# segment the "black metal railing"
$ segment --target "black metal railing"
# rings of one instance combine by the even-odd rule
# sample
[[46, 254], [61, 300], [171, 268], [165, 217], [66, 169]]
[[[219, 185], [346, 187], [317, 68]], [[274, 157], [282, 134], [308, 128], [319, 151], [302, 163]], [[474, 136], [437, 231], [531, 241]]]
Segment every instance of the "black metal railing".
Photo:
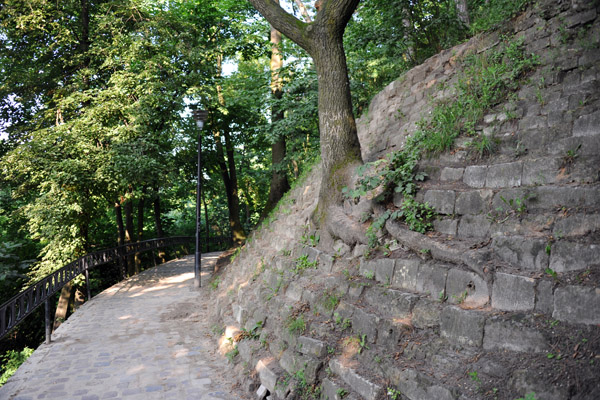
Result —
[[46, 344], [51, 341], [50, 298], [59, 291], [67, 284], [80, 274], [84, 274], [86, 283], [88, 300], [91, 296], [89, 281], [89, 270], [97, 266], [117, 261], [122, 261], [126, 257], [137, 253], [141, 253], [166, 247], [193, 242], [195, 237], [171, 237], [165, 238], [153, 239], [124, 245], [109, 249], [102, 250], [88, 254], [70, 263], [33, 284], [0, 306], [0, 340], [36, 309], [44, 304], [45, 308]]

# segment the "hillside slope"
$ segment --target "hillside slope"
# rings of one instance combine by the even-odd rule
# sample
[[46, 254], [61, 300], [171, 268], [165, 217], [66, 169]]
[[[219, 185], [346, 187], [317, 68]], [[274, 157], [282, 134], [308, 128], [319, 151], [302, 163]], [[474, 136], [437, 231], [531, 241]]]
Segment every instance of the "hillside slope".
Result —
[[[473, 54], [492, 54], [509, 41], [519, 41], [527, 54], [536, 53], [538, 62], [503, 101], [490, 107], [474, 127], [477, 135], [457, 137], [451, 150], [421, 161], [418, 168], [428, 174], [416, 197], [431, 204], [438, 213], [433, 232], [424, 235], [410, 230], [400, 221], [388, 220], [378, 239], [383, 244], [373, 251], [361, 244], [352, 247], [338, 240], [332, 248], [324, 248], [310, 222], [319, 189], [319, 166], [281, 202], [278, 210], [212, 282], [215, 292], [212, 305], [215, 332], [244, 388], [274, 399], [314, 398], [343, 399], [600, 399], [600, 51], [600, 7], [591, 2], [542, 0], [496, 32], [483, 35], [435, 56], [402, 76], [374, 98], [367, 114], [358, 121], [364, 160], [373, 161], [400, 149], [439, 104], [457, 102], [458, 86], [470, 83], [463, 63]], [[358, 220], [401, 206], [399, 197], [379, 205], [376, 201], [347, 202], [347, 212]], [[476, 146], [483, 136], [489, 138], [490, 154]]]

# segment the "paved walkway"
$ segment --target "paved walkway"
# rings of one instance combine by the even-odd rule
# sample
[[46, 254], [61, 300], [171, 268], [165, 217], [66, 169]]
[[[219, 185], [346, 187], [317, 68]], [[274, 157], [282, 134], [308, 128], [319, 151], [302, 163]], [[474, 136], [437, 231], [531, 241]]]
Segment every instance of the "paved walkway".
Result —
[[[232, 384], [226, 380], [231, 369], [226, 359], [214, 352], [215, 342], [209, 337], [210, 327], [204, 318], [207, 308], [201, 301], [211, 295], [208, 285], [199, 290], [194, 290], [193, 255], [184, 259], [171, 261], [111, 287], [85, 304], [56, 330], [51, 345], [42, 344], [9, 381], [0, 390], [0, 399], [23, 400], [47, 399], [76, 400], [91, 400], [114, 399], [141, 400], [165, 399], [172, 400], [239, 399], [244, 398], [234, 391]], [[209, 253], [202, 256], [202, 279], [206, 281], [219, 253]]]

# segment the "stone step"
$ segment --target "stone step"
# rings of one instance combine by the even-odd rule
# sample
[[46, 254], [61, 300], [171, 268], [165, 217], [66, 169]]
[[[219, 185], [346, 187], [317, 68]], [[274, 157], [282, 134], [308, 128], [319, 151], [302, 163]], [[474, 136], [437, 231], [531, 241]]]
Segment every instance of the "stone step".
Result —
[[337, 375], [347, 385], [354, 391], [360, 395], [364, 400], [376, 400], [385, 393], [385, 388], [381, 385], [366, 378], [358, 373], [352, 366], [346, 365], [343, 360], [337, 359], [331, 359], [329, 362], [329, 367], [333, 373]]
[[[546, 314], [562, 321], [586, 324], [600, 324], [600, 287], [571, 284], [561, 273], [582, 271], [574, 281], [581, 280], [581, 274], [588, 275], [594, 270], [595, 260], [600, 259], [600, 246], [595, 244], [587, 245], [562, 241], [551, 244], [550, 257], [546, 251], [547, 242], [540, 239], [527, 239], [519, 237], [496, 237], [492, 242], [495, 256], [506, 265], [506, 259], [522, 266], [523, 270], [519, 271], [509, 267], [494, 268], [495, 261], [484, 261], [489, 254], [484, 251], [467, 249], [467, 245], [458, 243], [455, 249], [415, 232], [407, 233], [395, 223], [388, 223], [399, 238], [419, 252], [423, 257], [362, 259], [359, 268], [359, 273], [388, 287], [426, 296], [433, 301], [444, 301], [474, 308], [490, 306], [495, 310], [533, 312]], [[477, 259], [481, 260], [479, 265], [475, 264]], [[432, 259], [424, 259], [431, 254]]]

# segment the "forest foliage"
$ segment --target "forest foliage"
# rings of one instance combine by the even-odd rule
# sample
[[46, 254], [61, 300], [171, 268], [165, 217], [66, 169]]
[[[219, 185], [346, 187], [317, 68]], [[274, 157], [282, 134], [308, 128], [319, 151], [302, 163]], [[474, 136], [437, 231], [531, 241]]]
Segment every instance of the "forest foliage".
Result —
[[[202, 149], [202, 192], [200, 228], [203, 251], [216, 248], [215, 239], [231, 238], [232, 219], [237, 219], [247, 233], [259, 223], [268, 195], [272, 169], [284, 171], [292, 183], [319, 157], [319, 136], [316, 73], [309, 54], [285, 38], [279, 46], [285, 64], [279, 72], [284, 87], [281, 97], [271, 96], [269, 25], [248, 3], [234, 0], [98, 0], [32, 1], [5, 0], [0, 8], [0, 304], [30, 283], [88, 252], [125, 242], [172, 235], [194, 235], [196, 222], [197, 138], [200, 133]], [[503, 22], [523, 8], [527, 0], [469, 0], [470, 24], [460, 22], [455, 0], [361, 0], [344, 37], [355, 116], [359, 117], [375, 94], [406, 71], [436, 53]], [[286, 143], [286, 158], [278, 165], [271, 165], [271, 145], [283, 137]], [[195, 105], [210, 112], [203, 130], [199, 131], [189, 110]], [[0, 347], [23, 349], [25, 345], [36, 346], [39, 334]], [[302, 19], [294, 1], [282, 1], [282, 5]], [[240, 206], [232, 217], [231, 197], [234, 193]], [[106, 277], [100, 272], [93, 278], [100, 282]], [[285, 117], [272, 118], [274, 108]], [[314, 16], [313, 3], [306, 4], [310, 14]], [[230, 192], [225, 181], [235, 184]]]

